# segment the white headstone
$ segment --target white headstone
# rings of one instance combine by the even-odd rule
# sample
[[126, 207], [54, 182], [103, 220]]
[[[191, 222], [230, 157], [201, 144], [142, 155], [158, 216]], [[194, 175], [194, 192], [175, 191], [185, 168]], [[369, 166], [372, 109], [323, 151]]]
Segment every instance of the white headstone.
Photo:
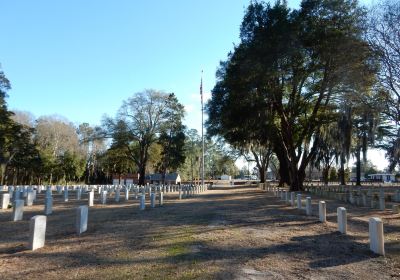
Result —
[[125, 187], [125, 200], [128, 201], [129, 199], [129, 188], [127, 187]]
[[64, 202], [68, 202], [69, 195], [68, 192], [68, 188], [66, 185], [64, 188]]
[[115, 192], [115, 202], [119, 202], [120, 200], [120, 188], [117, 187], [116, 191]]
[[347, 212], [345, 208], [343, 207], [338, 207], [337, 210], [337, 214], [338, 228], [341, 233], [346, 234], [347, 232], [347, 217], [346, 212]]
[[94, 205], [94, 192], [93, 190], [89, 192], [88, 202], [88, 206], [90, 207]]
[[301, 194], [297, 194], [297, 208], [300, 209], [302, 208], [302, 205]]
[[21, 199], [20, 198], [20, 194], [21, 194], [19, 190], [17, 189], [19, 188], [15, 188], [14, 192], [13, 193], [13, 201]]
[[30, 192], [27, 193], [26, 200], [26, 205], [28, 206], [32, 206], [33, 204], [34, 197], [34, 193], [30, 191]]
[[312, 214], [312, 208], [311, 197], [307, 197], [306, 200], [306, 214], [307, 216], [311, 216]]
[[48, 187], [46, 190], [46, 197], [52, 197], [52, 192], [51, 187]]
[[142, 194], [140, 197], [140, 206], [139, 204], [140, 210], [145, 210], [145, 194]]
[[293, 192], [290, 193], [291, 197], [291, 206], [294, 207], [295, 203], [295, 193]]
[[106, 204], [107, 200], [107, 191], [105, 190], [101, 192], [101, 202], [102, 204]]
[[29, 249], [31, 250], [35, 250], [44, 246], [45, 242], [46, 223], [47, 217], [43, 215], [39, 215], [32, 217], [30, 220], [30, 232]]
[[150, 204], [151, 208], [154, 208], [155, 206], [155, 199], [156, 197], [154, 192], [153, 191], [150, 195]]
[[1, 205], [2, 203], [2, 209], [8, 209], [8, 206], [10, 202], [10, 194], [8, 193], [3, 193], [2, 196]]
[[76, 231], [78, 235], [79, 235], [84, 232], [87, 231], [88, 215], [88, 206], [80, 206], [77, 208], [76, 217]]
[[45, 215], [49, 215], [52, 214], [53, 199], [50, 195], [50, 197], [46, 197], [45, 200], [45, 210], [44, 208]]
[[369, 219], [369, 231], [370, 249], [375, 253], [381, 255], [385, 255], [384, 244], [383, 223], [381, 219], [376, 217], [373, 217]]
[[13, 210], [12, 217], [13, 221], [17, 221], [22, 220], [23, 216], [23, 214], [24, 200], [18, 199], [19, 200], [15, 200], [13, 204]]
[[326, 205], [325, 201], [319, 201], [319, 218], [320, 222], [326, 222]]
[[81, 200], [82, 189], [81, 188], [77, 188], [76, 191], [76, 198], [77, 200]]
[[159, 195], [159, 206], [163, 206], [163, 192], [160, 192]]

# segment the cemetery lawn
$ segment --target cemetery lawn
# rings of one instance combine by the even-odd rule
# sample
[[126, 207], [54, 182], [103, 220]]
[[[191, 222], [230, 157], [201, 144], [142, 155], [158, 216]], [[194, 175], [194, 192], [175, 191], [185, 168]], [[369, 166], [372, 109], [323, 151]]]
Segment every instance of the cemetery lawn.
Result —
[[[47, 218], [46, 247], [31, 252], [26, 249], [29, 238], [29, 220], [32, 216], [43, 213], [44, 193], [39, 194], [35, 206], [25, 208], [23, 221], [11, 222], [11, 209], [0, 211], [0, 279], [242, 279], [400, 279], [400, 214], [393, 214], [389, 211], [375, 211], [361, 207], [357, 207], [326, 198], [328, 223], [324, 224], [318, 222], [318, 199], [313, 195], [313, 216], [307, 217], [304, 210], [294, 209], [270, 194], [250, 186], [233, 188], [223, 187], [205, 192], [188, 199], [178, 200], [175, 193], [165, 194], [163, 207], [150, 209], [147, 203], [145, 211], [139, 211], [138, 200], [133, 199], [116, 203], [108, 199], [109, 205], [96, 205], [89, 208], [88, 231], [79, 236], [75, 235], [75, 210], [80, 205], [87, 205], [87, 196], [83, 194], [81, 202], [75, 200], [74, 194], [70, 192], [70, 202], [62, 202], [61, 195], [54, 194], [54, 213]], [[378, 256], [369, 251], [368, 234], [368, 217], [382, 217], [384, 224], [386, 257]], [[336, 209], [339, 205], [348, 209], [348, 235], [342, 235], [336, 229]]]

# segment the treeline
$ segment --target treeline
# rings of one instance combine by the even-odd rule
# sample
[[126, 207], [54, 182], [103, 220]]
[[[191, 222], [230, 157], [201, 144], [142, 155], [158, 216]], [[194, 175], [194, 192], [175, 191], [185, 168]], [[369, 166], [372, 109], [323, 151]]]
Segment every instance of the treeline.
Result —
[[212, 98], [207, 107], [209, 118], [207, 125], [209, 134], [222, 137], [243, 154], [255, 160], [263, 182], [267, 170], [273, 162], [280, 177], [280, 183], [289, 185], [292, 190], [302, 190], [307, 171], [316, 168], [322, 171], [323, 177], [327, 182], [332, 167], [338, 167], [338, 175], [342, 184], [346, 183], [346, 165], [352, 155], [356, 160], [357, 183], [360, 184], [362, 166], [365, 162], [368, 148], [375, 147], [384, 149], [390, 162], [389, 171], [393, 171], [400, 163], [400, 129], [399, 125], [400, 81], [400, 1], [385, 1], [369, 10], [359, 5], [357, 0], [302, 0], [300, 9], [290, 10], [284, 1], [277, 1], [273, 5], [253, 0], [245, 13], [240, 30], [240, 42], [221, 64], [217, 72], [217, 82], [212, 92]]
[[[106, 117], [100, 126], [91, 126], [87, 123], [75, 125], [62, 116], [43, 116], [36, 119], [31, 113], [18, 111], [12, 112], [7, 108], [6, 98], [11, 86], [4, 73], [0, 72], [0, 185], [7, 184], [13, 185], [26, 184], [57, 184], [80, 183], [95, 184], [112, 183], [112, 175], [139, 174], [139, 183], [143, 185], [146, 174], [159, 172], [164, 175], [170, 172], [178, 172], [185, 181], [198, 180], [200, 176], [201, 150], [201, 139], [196, 130], [187, 128], [181, 123], [185, 113], [183, 107], [178, 101], [175, 95], [152, 90], [140, 92], [125, 100], [114, 118]], [[206, 160], [205, 165], [207, 178], [224, 173], [237, 174], [234, 155], [226, 154], [224, 146], [206, 139]]]

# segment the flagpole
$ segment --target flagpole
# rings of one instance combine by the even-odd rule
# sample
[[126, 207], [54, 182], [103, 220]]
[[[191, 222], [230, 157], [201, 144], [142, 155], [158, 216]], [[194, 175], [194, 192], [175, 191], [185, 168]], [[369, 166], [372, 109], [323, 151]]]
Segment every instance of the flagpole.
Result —
[[204, 115], [203, 97], [203, 87], [202, 80], [203, 72], [202, 70], [201, 81], [200, 89], [201, 99], [201, 117], [202, 125], [201, 129], [202, 139], [202, 157], [201, 180], [201, 186], [204, 186], [204, 120], [203, 113]]

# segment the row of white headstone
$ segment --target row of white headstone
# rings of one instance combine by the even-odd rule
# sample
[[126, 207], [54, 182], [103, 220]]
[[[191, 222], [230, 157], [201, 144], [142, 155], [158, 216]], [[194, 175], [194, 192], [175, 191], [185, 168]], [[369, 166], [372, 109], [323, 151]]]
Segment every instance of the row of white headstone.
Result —
[[[146, 200], [146, 193], [148, 193], [150, 198], [150, 208], [156, 207], [156, 196], [158, 193], [159, 206], [163, 205], [164, 195], [164, 191], [169, 192], [179, 191], [179, 199], [191, 197], [195, 194], [203, 192], [208, 188], [205, 186], [181, 185], [183, 186], [133, 186], [133, 190], [136, 200], [140, 192], [140, 197], [139, 210], [145, 210]], [[35, 250], [44, 246], [46, 229], [47, 215], [52, 213], [53, 200], [52, 195], [52, 187], [46, 188], [45, 205], [45, 215], [37, 215], [31, 218], [30, 223], [30, 232], [29, 249]], [[77, 208], [76, 221], [76, 231], [79, 235], [87, 230], [88, 216], [88, 211], [89, 207], [94, 205], [94, 188], [88, 192], [88, 205], [80, 206]], [[102, 186], [98, 189], [100, 196], [100, 202], [106, 205], [107, 197], [107, 193], [115, 192], [115, 201], [119, 203], [120, 197], [120, 193], [122, 189], [125, 191], [125, 199], [129, 201], [129, 192], [132, 186]], [[24, 200], [20, 199], [20, 191], [17, 187], [14, 196], [12, 218], [13, 221], [23, 220]], [[2, 209], [7, 209], [10, 201], [10, 193], [2, 193]], [[32, 195], [32, 203], [36, 196], [36, 190], [27, 190], [27, 201]], [[76, 196], [77, 200], [81, 199], [82, 191], [88, 190], [85, 188], [76, 188]], [[64, 194], [64, 201], [68, 201], [69, 195], [68, 185], [63, 188]]]
[[[131, 189], [136, 199], [138, 199], [139, 194], [149, 194], [151, 205], [155, 205], [154, 198], [151, 194], [155, 192], [158, 193], [160, 206], [163, 202], [163, 192], [174, 192], [178, 191], [179, 195], [179, 199], [190, 197], [206, 190], [205, 186], [182, 185], [182, 186], [175, 185], [171, 186], [129, 186], [116, 186], [99, 186], [97, 189], [100, 195], [100, 204], [107, 204], [107, 196], [114, 193], [114, 198], [116, 202], [120, 201], [121, 191], [125, 191], [125, 200], [129, 200], [130, 193]], [[28, 188], [26, 192], [16, 187], [9, 192], [1, 194], [1, 201], [2, 209], [7, 209], [13, 197], [13, 213], [12, 220], [16, 221], [22, 219], [24, 201], [26, 206], [32, 206], [34, 201], [36, 200], [37, 190]], [[76, 196], [76, 200], [81, 200], [83, 191], [88, 194], [88, 207], [94, 206], [95, 188], [91, 188], [91, 190], [87, 192], [88, 188], [77, 187], [75, 188]], [[46, 194], [44, 202], [44, 214], [48, 215], [52, 213], [53, 201], [52, 194], [53, 188], [49, 186], [46, 190]], [[68, 202], [69, 198], [69, 187], [65, 185], [62, 189], [57, 186], [57, 189], [61, 189], [61, 192], [57, 191], [58, 193], [63, 195], [64, 202]], [[25, 196], [25, 200], [20, 199]]]
[[[390, 196], [392, 201], [396, 202], [400, 202], [400, 189], [391, 189], [385, 193], [385, 188], [384, 190], [380, 184], [377, 191], [370, 187], [368, 189], [364, 189], [361, 187], [344, 186], [338, 185], [340, 186], [322, 186], [316, 187], [310, 186], [306, 187], [306, 191], [308, 191], [314, 194], [325, 197], [329, 197], [341, 200], [345, 202], [349, 202], [352, 204], [367, 207], [369, 204], [371, 208], [375, 208], [379, 207], [380, 210], [385, 210], [385, 205], [386, 197]], [[394, 205], [393, 208], [394, 210], [398, 210], [398, 205]]]
[[[377, 254], [381, 255], [385, 255], [384, 244], [383, 223], [381, 219], [377, 217], [373, 217], [369, 219], [369, 230], [370, 250]], [[297, 206], [297, 209], [303, 209], [302, 204], [302, 193], [288, 192], [288, 191], [273, 187], [268, 187], [267, 191], [273, 192], [276, 197], [280, 197], [284, 201], [289, 204], [293, 207]], [[347, 234], [347, 212], [346, 208], [342, 207], [337, 207], [337, 218], [338, 230], [343, 234]], [[319, 221], [324, 223], [326, 220], [326, 201], [319, 201]], [[311, 216], [312, 214], [312, 204], [311, 197], [307, 196], [305, 206], [306, 215]]]

